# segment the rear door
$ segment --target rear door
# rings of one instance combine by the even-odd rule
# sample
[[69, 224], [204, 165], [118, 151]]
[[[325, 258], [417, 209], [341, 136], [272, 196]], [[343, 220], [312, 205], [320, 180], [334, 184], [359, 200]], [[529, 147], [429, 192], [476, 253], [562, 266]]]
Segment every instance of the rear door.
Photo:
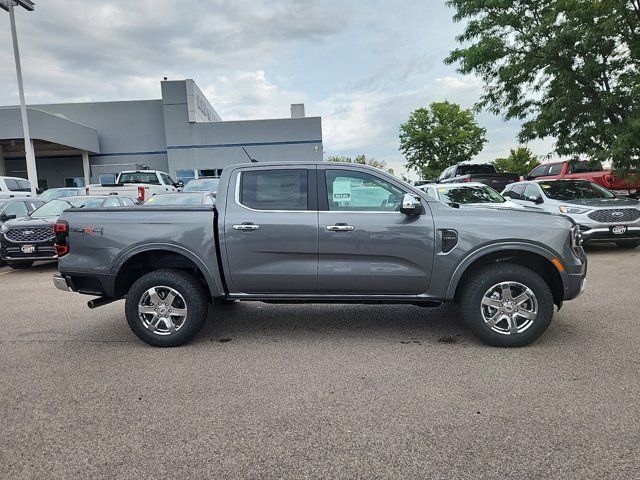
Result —
[[425, 214], [418, 216], [408, 216], [398, 211], [404, 193], [409, 193], [403, 185], [389, 177], [362, 170], [325, 166], [318, 169], [319, 197], [319, 251], [318, 294], [353, 294], [414, 295], [424, 293], [428, 290], [431, 276], [434, 248], [434, 224], [427, 202], [423, 200]]
[[224, 212], [224, 241], [223, 246], [226, 250], [227, 269], [235, 293], [260, 294], [294, 294], [315, 293], [317, 288], [318, 248], [318, 225], [316, 171], [315, 165], [305, 166], [255, 166], [236, 170], [231, 174]]

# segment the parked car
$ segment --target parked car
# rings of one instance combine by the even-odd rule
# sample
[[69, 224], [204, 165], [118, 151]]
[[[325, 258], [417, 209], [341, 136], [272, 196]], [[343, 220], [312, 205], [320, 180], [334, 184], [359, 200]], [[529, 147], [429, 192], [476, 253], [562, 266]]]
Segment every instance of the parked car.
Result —
[[[41, 200], [24, 197], [25, 198], [5, 199], [0, 199], [0, 229], [4, 223], [15, 218], [21, 218], [26, 216], [44, 204]], [[3, 260], [0, 257], [0, 267], [4, 264]]]
[[424, 191], [433, 198], [451, 206], [458, 208], [462, 207], [487, 208], [506, 208], [525, 209], [526, 207], [511, 201], [505, 198], [492, 188], [486, 185], [476, 182], [471, 182], [467, 183], [437, 184], [428, 184], [417, 187]]
[[185, 192], [194, 192], [199, 191], [206, 192], [210, 192], [214, 193], [214, 197], [217, 190], [218, 185], [220, 178], [201, 178], [191, 180], [185, 185], [182, 191]]
[[579, 225], [584, 242], [614, 242], [619, 248], [634, 248], [640, 245], [640, 202], [634, 199], [617, 196], [608, 190], [595, 183], [584, 180], [537, 180], [516, 183], [506, 187], [502, 194], [517, 203], [549, 212], [566, 215], [571, 218]]
[[640, 192], [640, 176], [627, 180], [616, 177], [611, 170], [605, 170], [600, 162], [590, 162], [586, 161], [566, 160], [568, 161], [552, 162], [540, 165], [532, 170], [526, 177], [527, 180], [544, 179], [580, 179], [594, 182], [612, 191], [617, 194], [626, 196], [637, 197]]
[[54, 260], [58, 258], [54, 245], [54, 224], [63, 211], [67, 209], [98, 208], [130, 206], [134, 205], [134, 199], [118, 196], [76, 196], [51, 200], [38, 208], [25, 217], [6, 221], [0, 228], [0, 258], [11, 267], [17, 269], [30, 268], [35, 261], [46, 260]]
[[63, 188], [55, 188], [49, 189], [40, 194], [37, 198], [45, 202], [55, 199], [64, 197], [68, 197], [82, 195], [86, 195], [85, 187], [65, 187]]
[[454, 183], [477, 182], [487, 185], [500, 192], [507, 184], [518, 181], [520, 178], [517, 174], [509, 173], [498, 173], [493, 165], [489, 164], [459, 164], [450, 167], [444, 170], [438, 179], [437, 183]]
[[0, 199], [3, 199], [19, 197], [31, 197], [31, 185], [29, 181], [25, 179], [17, 177], [0, 176]]
[[212, 193], [204, 192], [199, 192], [186, 192], [155, 195], [148, 199], [144, 204], [144, 206], [175, 206], [198, 205], [213, 205], [215, 202], [215, 197]]
[[89, 305], [95, 307], [126, 297], [125, 312], [132, 331], [150, 345], [169, 347], [185, 344], [199, 332], [207, 317], [208, 303], [235, 299], [272, 302], [407, 303], [428, 307], [457, 300], [470, 327], [483, 341], [496, 346], [520, 346], [532, 342], [544, 332], [552, 319], [554, 307], [581, 294], [587, 267], [577, 225], [567, 217], [520, 210], [452, 209], [390, 174], [365, 165], [350, 164], [281, 162], [232, 165], [223, 170], [216, 206], [168, 207], [116, 210], [76, 209], [65, 211], [56, 224], [56, 244], [60, 257], [54, 283], [59, 289], [97, 296]]
[[114, 184], [90, 185], [86, 187], [86, 195], [120, 195], [135, 198], [141, 203], [156, 194], [171, 192], [176, 192], [184, 186], [181, 181], [177, 182], [172, 179], [169, 174], [160, 171], [150, 170], [137, 170], [133, 171], [124, 171], [119, 173]]

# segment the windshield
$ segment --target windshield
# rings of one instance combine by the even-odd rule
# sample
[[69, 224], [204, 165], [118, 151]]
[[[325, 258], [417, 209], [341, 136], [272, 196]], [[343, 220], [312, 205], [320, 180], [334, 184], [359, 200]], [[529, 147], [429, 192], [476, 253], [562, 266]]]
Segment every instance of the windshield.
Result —
[[185, 192], [200, 191], [213, 192], [217, 191], [219, 179], [204, 179], [192, 180], [187, 183], [183, 190]]
[[479, 203], [504, 203], [506, 200], [496, 191], [490, 187], [486, 186], [463, 186], [465, 187], [445, 188], [438, 188], [438, 192], [443, 202], [448, 203], [464, 204]]
[[197, 194], [181, 195], [183, 194], [166, 194], [164, 195], [156, 195], [150, 198], [146, 201], [144, 205], [158, 206], [177, 205], [202, 205], [202, 196]]
[[72, 199], [55, 199], [48, 202], [33, 212], [29, 217], [37, 219], [57, 217], [61, 215], [64, 210], [71, 208], [93, 207], [97, 207], [101, 206], [104, 200], [101, 198], [93, 198], [80, 197]]
[[45, 202], [55, 199], [63, 197], [73, 196], [77, 196], [79, 193], [78, 189], [51, 189], [53, 190], [48, 190], [38, 196], [39, 199]]
[[546, 196], [551, 199], [564, 201], [584, 199], [613, 198], [616, 196], [604, 188], [594, 183], [585, 181], [568, 181], [556, 181], [538, 182]]
[[119, 183], [147, 184], [152, 184], [156, 185], [160, 184], [157, 176], [155, 172], [123, 172], [120, 176]]

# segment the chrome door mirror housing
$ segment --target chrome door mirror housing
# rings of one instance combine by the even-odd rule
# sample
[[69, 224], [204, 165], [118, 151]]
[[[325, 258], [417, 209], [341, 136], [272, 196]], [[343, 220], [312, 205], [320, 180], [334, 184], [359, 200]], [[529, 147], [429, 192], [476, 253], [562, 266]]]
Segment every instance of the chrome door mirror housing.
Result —
[[423, 213], [423, 207], [421, 202], [419, 198], [411, 194], [408, 193], [403, 196], [401, 205], [400, 212], [406, 215], [419, 215]]

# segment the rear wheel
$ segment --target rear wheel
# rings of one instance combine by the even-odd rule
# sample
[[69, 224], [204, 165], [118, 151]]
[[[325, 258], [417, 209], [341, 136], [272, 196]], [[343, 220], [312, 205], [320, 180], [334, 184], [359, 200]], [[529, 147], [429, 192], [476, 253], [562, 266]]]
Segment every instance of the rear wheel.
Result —
[[640, 245], [640, 241], [638, 240], [627, 240], [623, 241], [616, 241], [615, 243], [618, 248], [623, 249], [633, 249], [639, 246]]
[[26, 269], [32, 267], [34, 263], [34, 261], [10, 261], [12, 262], [7, 262], [7, 263], [11, 268], [16, 269]]
[[161, 347], [171, 347], [183, 345], [191, 340], [202, 328], [206, 320], [208, 311], [208, 303], [206, 294], [201, 284], [193, 275], [179, 270], [163, 269], [148, 273], [136, 281], [127, 294], [125, 308], [127, 320], [133, 332], [142, 340], [151, 345]]
[[502, 263], [487, 266], [479, 270], [463, 287], [461, 302], [463, 317], [465, 321], [476, 335], [487, 344], [500, 347], [517, 347], [529, 344], [542, 335], [550, 323], [553, 316], [554, 308], [553, 297], [549, 285], [535, 272], [518, 264]]

